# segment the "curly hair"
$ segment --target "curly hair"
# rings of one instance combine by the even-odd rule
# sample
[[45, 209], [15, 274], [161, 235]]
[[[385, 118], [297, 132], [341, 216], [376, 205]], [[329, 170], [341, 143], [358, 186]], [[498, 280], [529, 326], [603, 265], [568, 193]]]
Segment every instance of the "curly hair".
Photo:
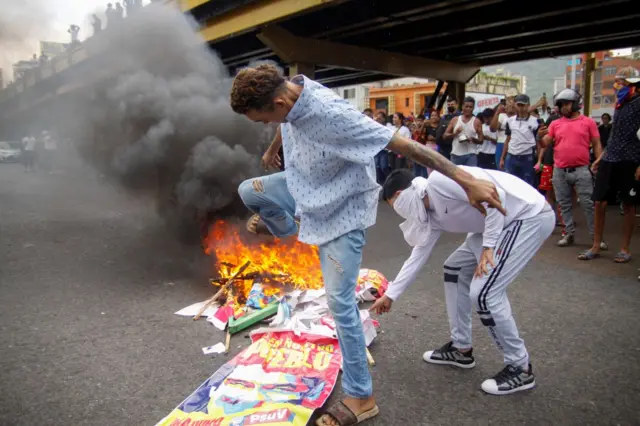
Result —
[[272, 101], [278, 90], [285, 84], [285, 80], [279, 68], [271, 64], [261, 64], [254, 67], [245, 68], [238, 72], [233, 82], [231, 92], [230, 101], [232, 109], [239, 114], [246, 114], [249, 110], [264, 111], [273, 109]]

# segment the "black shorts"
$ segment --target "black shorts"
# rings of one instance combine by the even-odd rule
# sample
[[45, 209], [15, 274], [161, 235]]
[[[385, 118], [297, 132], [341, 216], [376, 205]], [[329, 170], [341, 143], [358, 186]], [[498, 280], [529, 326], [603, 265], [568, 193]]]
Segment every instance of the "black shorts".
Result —
[[595, 184], [592, 196], [593, 201], [607, 201], [610, 195], [618, 195], [621, 202], [627, 205], [635, 205], [637, 200], [637, 192], [640, 191], [640, 186], [635, 179], [635, 173], [639, 164], [634, 162], [615, 162], [600, 161], [595, 180]]

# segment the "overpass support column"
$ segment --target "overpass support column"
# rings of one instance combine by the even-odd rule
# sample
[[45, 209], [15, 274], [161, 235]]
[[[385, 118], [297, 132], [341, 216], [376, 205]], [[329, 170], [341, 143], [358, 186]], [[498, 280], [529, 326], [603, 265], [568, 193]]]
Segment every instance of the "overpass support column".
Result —
[[448, 95], [456, 98], [460, 107], [462, 107], [464, 96], [465, 98], [465, 83], [449, 81], [447, 84], [447, 89]]
[[289, 77], [292, 78], [297, 75], [301, 74], [305, 76], [310, 79], [315, 79], [315, 65], [311, 64], [303, 63], [294, 63], [289, 65]]
[[587, 53], [587, 59], [585, 64], [584, 81], [583, 107], [584, 115], [591, 118], [592, 107], [593, 93], [593, 78], [596, 64], [595, 53]]

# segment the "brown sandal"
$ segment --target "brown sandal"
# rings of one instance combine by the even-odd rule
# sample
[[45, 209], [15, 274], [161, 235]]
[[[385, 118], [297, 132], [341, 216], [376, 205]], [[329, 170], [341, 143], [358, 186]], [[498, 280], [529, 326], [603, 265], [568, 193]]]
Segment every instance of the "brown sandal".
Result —
[[[258, 214], [254, 214], [248, 219], [246, 223], [246, 227], [247, 231], [253, 234], [258, 235], [268, 235], [273, 236], [273, 235], [264, 222]], [[300, 228], [300, 224], [298, 220], [295, 221], [297, 228], [296, 236]]]
[[254, 214], [247, 220], [246, 227], [248, 231], [253, 234], [260, 235], [272, 235], [264, 222], [258, 214]]
[[379, 409], [377, 405], [371, 409], [356, 416], [342, 401], [337, 403], [328, 409], [326, 411], [316, 422], [316, 426], [325, 426], [328, 424], [323, 420], [324, 416], [328, 416], [337, 422], [339, 426], [352, 426], [379, 415]]

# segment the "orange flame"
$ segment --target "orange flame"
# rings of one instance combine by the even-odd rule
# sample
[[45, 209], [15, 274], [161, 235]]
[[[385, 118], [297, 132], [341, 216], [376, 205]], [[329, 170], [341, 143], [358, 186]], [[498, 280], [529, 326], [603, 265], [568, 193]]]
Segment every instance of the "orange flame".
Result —
[[[240, 268], [247, 260], [251, 262], [248, 268], [242, 272], [240, 276], [257, 275], [256, 280], [265, 286], [265, 295], [273, 295], [278, 294], [282, 291], [283, 285], [301, 289], [317, 289], [322, 287], [323, 283], [317, 247], [304, 244], [292, 239], [284, 240], [276, 239], [269, 243], [262, 242], [248, 243], [243, 242], [236, 226], [220, 220], [212, 225], [204, 242], [205, 252], [209, 255], [215, 256], [217, 263], [217, 271], [220, 278], [227, 278]], [[237, 303], [244, 303], [251, 289], [254, 279], [248, 279], [235, 282], [232, 292]]]

